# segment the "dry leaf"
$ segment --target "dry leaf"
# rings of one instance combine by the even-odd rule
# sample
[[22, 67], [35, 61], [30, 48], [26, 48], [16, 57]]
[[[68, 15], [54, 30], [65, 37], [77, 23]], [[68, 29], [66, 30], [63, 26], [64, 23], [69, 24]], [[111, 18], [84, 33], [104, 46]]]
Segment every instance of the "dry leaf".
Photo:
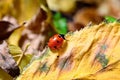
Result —
[[0, 40], [3, 40], [9, 37], [14, 30], [18, 28], [18, 26], [16, 26], [11, 23], [7, 21], [0, 21], [0, 33], [1, 31], [0, 36]]
[[19, 75], [20, 73], [19, 67], [17, 65], [15, 61], [11, 55], [9, 53], [8, 46], [7, 48], [7, 43], [4, 41], [0, 46], [0, 67], [7, 72], [7, 73], [13, 77], [15, 77]]

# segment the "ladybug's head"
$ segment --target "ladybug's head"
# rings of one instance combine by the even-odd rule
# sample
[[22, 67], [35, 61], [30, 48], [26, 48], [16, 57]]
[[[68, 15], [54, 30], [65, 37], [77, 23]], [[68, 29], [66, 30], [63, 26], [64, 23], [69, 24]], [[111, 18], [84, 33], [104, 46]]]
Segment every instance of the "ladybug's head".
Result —
[[65, 39], [65, 35], [63, 34], [58, 34], [64, 39]]

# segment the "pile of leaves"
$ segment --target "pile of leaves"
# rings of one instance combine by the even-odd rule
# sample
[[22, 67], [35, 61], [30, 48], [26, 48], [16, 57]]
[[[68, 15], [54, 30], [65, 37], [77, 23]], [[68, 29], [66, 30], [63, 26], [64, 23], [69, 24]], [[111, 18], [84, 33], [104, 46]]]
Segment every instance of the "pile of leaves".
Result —
[[[7, 1], [1, 1], [0, 7], [1, 5], [2, 7], [0, 8], [3, 8], [0, 14], [0, 20], [1, 18], [0, 25], [0, 66], [0, 73], [2, 74], [0, 77], [0, 79], [4, 80], [9, 79], [7, 80], [12, 80], [12, 79], [17, 77], [24, 69], [30, 63], [35, 59], [41, 55], [41, 53], [47, 45], [47, 43], [50, 37], [54, 34], [59, 33], [66, 34], [67, 32], [67, 22], [66, 18], [63, 18], [61, 14], [62, 13], [57, 13], [52, 16], [52, 12], [50, 12], [48, 8], [44, 5], [44, 2], [38, 0], [36, 1], [31, 1], [33, 0], [26, 2], [21, 0], [17, 1], [15, 0], [11, 0]], [[16, 4], [18, 4], [17, 7], [10, 7], [11, 5], [16, 6]], [[32, 10], [30, 6], [34, 6], [32, 8]], [[52, 26], [55, 25], [55, 27]], [[32, 5], [34, 4], [35, 6]], [[26, 4], [27, 3], [27, 6]], [[9, 7], [6, 7], [7, 6]], [[64, 25], [61, 25], [62, 24]]]

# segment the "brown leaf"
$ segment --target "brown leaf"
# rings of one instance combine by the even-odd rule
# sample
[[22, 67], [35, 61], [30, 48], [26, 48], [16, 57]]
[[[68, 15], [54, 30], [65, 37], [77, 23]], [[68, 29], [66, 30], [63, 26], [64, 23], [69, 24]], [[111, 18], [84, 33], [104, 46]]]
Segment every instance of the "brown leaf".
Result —
[[80, 23], [81, 24], [85, 26], [90, 22], [92, 22], [94, 24], [99, 24], [102, 20], [103, 22], [103, 17], [99, 15], [96, 9], [97, 8], [84, 8], [82, 9], [81, 9], [78, 11], [77, 12], [74, 16], [74, 22]]
[[27, 23], [26, 24], [27, 27], [31, 30], [33, 31], [31, 32], [38, 33], [39, 33], [39, 29], [42, 27], [40, 27], [41, 23], [47, 19], [47, 14], [44, 10], [40, 8], [36, 14], [32, 19], [30, 19], [32, 20]]
[[7, 21], [0, 21], [0, 40], [3, 40], [9, 37], [9, 35], [18, 27], [16, 26], [15, 26], [11, 23]]
[[82, 25], [82, 24], [74, 22], [69, 22], [67, 23], [68, 27], [69, 32], [70, 31], [74, 31], [79, 30], [85, 27]]
[[46, 21], [48, 19], [47, 12], [46, 12], [41, 8], [40, 8], [33, 18], [28, 22], [25, 24], [26, 27], [24, 31], [23, 30], [23, 34], [20, 40], [20, 45], [23, 49], [25, 47], [27, 43], [31, 43], [30, 44], [29, 50], [25, 53], [33, 53], [33, 49], [39, 50], [41, 51], [45, 48], [47, 41], [51, 35], [51, 34], [55, 33], [55, 32], [50, 23]]
[[0, 46], [0, 67], [10, 75], [13, 77], [14, 77], [18, 76], [20, 72], [19, 68], [16, 63], [12, 56], [9, 54], [9, 49], [8, 51], [7, 43], [4, 41]]

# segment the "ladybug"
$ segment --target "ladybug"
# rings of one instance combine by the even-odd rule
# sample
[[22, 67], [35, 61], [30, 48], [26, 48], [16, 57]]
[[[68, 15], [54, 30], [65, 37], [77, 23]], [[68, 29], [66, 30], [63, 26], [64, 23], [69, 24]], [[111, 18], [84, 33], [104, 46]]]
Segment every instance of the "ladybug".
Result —
[[65, 39], [63, 34], [57, 34], [55, 35], [49, 39], [48, 46], [51, 50], [56, 50], [60, 49], [63, 43], [64, 39]]

